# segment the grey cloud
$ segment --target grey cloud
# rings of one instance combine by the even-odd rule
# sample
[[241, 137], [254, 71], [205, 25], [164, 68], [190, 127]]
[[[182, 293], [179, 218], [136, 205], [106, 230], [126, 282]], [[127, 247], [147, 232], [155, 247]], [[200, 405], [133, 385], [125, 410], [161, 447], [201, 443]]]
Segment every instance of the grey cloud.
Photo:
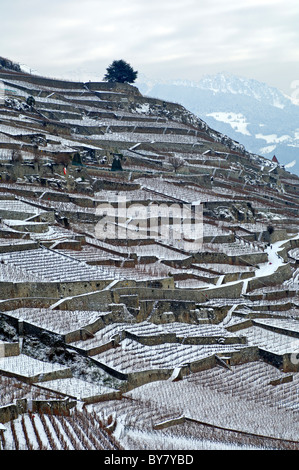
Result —
[[[112, 60], [120, 58], [130, 61], [135, 68], [154, 77], [197, 79], [202, 74], [225, 69], [234, 73], [239, 70], [246, 71], [254, 78], [260, 75], [273, 81], [273, 73], [276, 64], [277, 83], [286, 72], [291, 76], [297, 73], [299, 42], [297, 25], [299, 10], [298, 0], [289, 0], [287, 4], [280, 0], [226, 0], [196, 0], [172, 1], [116, 0], [112, 2], [105, 0], [53, 0], [50, 4], [34, 0], [2, 0], [1, 54], [28, 65], [42, 73], [53, 75], [65, 74], [74, 67], [102, 73]], [[267, 62], [270, 66], [267, 75]]]

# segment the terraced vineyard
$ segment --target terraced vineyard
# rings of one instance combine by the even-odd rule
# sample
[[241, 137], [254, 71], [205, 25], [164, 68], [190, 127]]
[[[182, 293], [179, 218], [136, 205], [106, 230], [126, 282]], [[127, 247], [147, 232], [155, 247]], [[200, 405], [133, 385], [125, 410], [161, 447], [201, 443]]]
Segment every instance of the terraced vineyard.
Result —
[[[211, 128], [179, 105], [143, 96], [134, 86], [101, 82], [79, 83], [46, 78], [6, 69], [0, 69], [5, 95], [0, 111], [0, 425], [1, 448], [8, 450], [43, 450], [242, 449], [298, 449], [299, 277], [298, 261], [299, 243], [299, 179], [276, 163], [250, 153], [237, 142]], [[189, 214], [192, 232], [183, 231], [184, 214]]]

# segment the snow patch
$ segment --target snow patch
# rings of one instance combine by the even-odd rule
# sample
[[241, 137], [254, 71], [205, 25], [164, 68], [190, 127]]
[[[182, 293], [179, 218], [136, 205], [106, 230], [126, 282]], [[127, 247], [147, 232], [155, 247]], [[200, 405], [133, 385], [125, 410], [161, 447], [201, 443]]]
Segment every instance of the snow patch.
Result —
[[261, 154], [266, 154], [271, 153], [276, 149], [276, 145], [271, 145], [273, 146], [269, 145], [271, 146], [267, 146], [260, 149]]
[[249, 136], [251, 135], [247, 128], [248, 124], [249, 124], [246, 120], [246, 119], [241, 113], [225, 112], [213, 112], [206, 115], [212, 117], [218, 121], [219, 121], [230, 124], [232, 128], [236, 131]]
[[285, 165], [285, 168], [291, 168], [296, 164], [296, 160], [293, 160], [293, 161]]
[[280, 137], [277, 136], [277, 134], [264, 135], [262, 134], [257, 134], [254, 136], [258, 139], [262, 139], [266, 141], [268, 143], [278, 143], [287, 142], [291, 140], [291, 137], [288, 135], [284, 135]]

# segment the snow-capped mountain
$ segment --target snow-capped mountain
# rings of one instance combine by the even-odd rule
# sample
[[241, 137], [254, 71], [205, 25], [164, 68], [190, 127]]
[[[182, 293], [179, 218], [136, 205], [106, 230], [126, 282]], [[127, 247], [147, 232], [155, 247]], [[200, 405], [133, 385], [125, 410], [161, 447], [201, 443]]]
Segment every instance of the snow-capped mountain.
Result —
[[294, 103], [292, 99], [277, 89], [255, 80], [222, 73], [211, 76], [205, 76], [198, 82], [182, 80], [169, 81], [149, 80], [141, 76], [136, 83], [141, 92], [146, 95], [180, 103], [203, 120], [210, 126], [244, 145], [248, 151], [258, 154], [270, 159], [275, 155], [282, 166], [292, 168], [292, 172], [299, 174], [299, 105]]
[[225, 74], [218, 74], [213, 76], [205, 76], [199, 83], [200, 88], [217, 92], [226, 93], [230, 93], [236, 95], [240, 94], [248, 96], [262, 102], [265, 102], [274, 106], [282, 109], [290, 104], [290, 98], [286, 96], [280, 91], [273, 87], [271, 87], [264, 83], [251, 79]]

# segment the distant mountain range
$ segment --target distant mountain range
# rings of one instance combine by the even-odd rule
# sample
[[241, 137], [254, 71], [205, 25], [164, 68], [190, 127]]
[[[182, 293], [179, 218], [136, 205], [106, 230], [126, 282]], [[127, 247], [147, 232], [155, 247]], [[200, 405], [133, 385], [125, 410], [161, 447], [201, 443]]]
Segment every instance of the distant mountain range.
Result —
[[179, 103], [206, 122], [211, 127], [244, 145], [247, 150], [270, 159], [275, 155], [280, 164], [295, 174], [299, 174], [299, 105], [279, 90], [258, 81], [222, 73], [211, 76], [206, 76], [197, 82], [183, 80], [169, 81], [150, 80], [145, 77], [140, 76], [135, 84], [144, 95]]

